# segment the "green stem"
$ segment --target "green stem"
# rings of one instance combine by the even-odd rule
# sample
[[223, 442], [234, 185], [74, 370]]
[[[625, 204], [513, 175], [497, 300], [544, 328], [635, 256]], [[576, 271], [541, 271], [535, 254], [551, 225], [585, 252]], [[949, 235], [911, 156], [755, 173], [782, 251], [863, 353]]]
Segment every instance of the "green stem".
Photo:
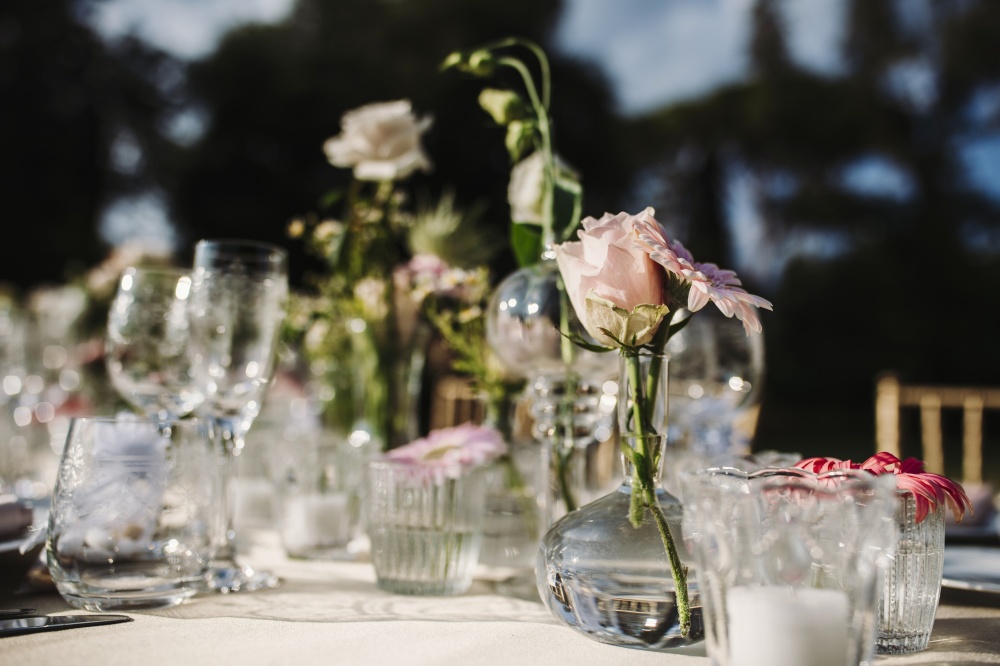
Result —
[[691, 628], [690, 607], [687, 585], [687, 569], [682, 565], [671, 534], [665, 515], [656, 498], [655, 490], [651, 487], [646, 487], [643, 492], [646, 506], [654, 518], [669, 561], [675, 588], [675, 598], [681, 635], [689, 637]]
[[[522, 78], [532, 106], [537, 121], [544, 167], [543, 173], [542, 226], [542, 239], [544, 247], [552, 244], [555, 238], [553, 210], [554, 200], [555, 168], [551, 137], [551, 129], [547, 106], [547, 99], [543, 102], [539, 97], [530, 72], [521, 61], [514, 58], [504, 57], [496, 59], [498, 64], [510, 67], [519, 73]], [[548, 89], [548, 83], [546, 79], [544, 84], [547, 95]], [[543, 74], [547, 75], [547, 65], [543, 70]]]
[[637, 528], [641, 525], [642, 517], [642, 499], [640, 491], [643, 487], [643, 479], [646, 475], [646, 469], [648, 460], [647, 453], [640, 374], [640, 364], [638, 355], [626, 353], [625, 358], [627, 377], [630, 389], [630, 395], [632, 414], [632, 427], [627, 429], [629, 435], [634, 435], [634, 449], [631, 461], [632, 473], [632, 485], [633, 491], [630, 496], [630, 520], [633, 526]]
[[578, 507], [575, 498], [572, 492], [569, 475], [569, 468], [572, 455], [572, 449], [567, 450], [562, 448], [556, 452], [557, 460], [557, 477], [559, 488], [561, 498], [566, 508], [567, 513], [574, 512]]
[[[645, 396], [641, 379], [639, 354], [624, 352], [627, 377], [630, 388], [633, 416], [633, 429], [627, 434], [634, 437], [635, 446], [632, 463], [632, 488], [630, 508], [630, 519], [634, 527], [640, 527], [643, 510], [648, 510], [655, 522], [667, 555], [675, 588], [675, 596], [681, 634], [688, 637], [691, 628], [690, 607], [687, 585], [687, 571], [681, 562], [668, 523], [656, 496], [654, 477], [659, 464], [659, 451], [649, 451], [647, 439], [657, 435], [648, 419], [650, 402], [655, 399], [658, 383], [647, 376]], [[648, 374], [659, 374], [662, 364], [662, 357], [656, 354], [651, 360]], [[662, 349], [662, 343], [657, 348]]]
[[559, 491], [568, 513], [579, 507], [572, 492], [569, 470], [574, 446], [573, 436], [574, 424], [573, 402], [576, 394], [576, 379], [570, 371], [575, 357], [575, 347], [569, 335], [570, 325], [570, 304], [561, 275], [557, 275], [557, 284], [560, 302], [560, 322], [559, 326], [561, 334], [560, 349], [564, 370], [564, 395], [557, 411], [556, 432], [556, 460]]

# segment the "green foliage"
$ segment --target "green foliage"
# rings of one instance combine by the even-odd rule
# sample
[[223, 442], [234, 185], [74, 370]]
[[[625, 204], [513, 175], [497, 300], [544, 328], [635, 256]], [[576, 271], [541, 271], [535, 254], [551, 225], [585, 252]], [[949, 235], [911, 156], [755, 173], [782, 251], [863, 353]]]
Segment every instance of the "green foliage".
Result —
[[510, 242], [519, 266], [528, 266], [537, 262], [543, 250], [542, 235], [541, 229], [535, 225], [521, 224], [511, 224], [510, 229]]

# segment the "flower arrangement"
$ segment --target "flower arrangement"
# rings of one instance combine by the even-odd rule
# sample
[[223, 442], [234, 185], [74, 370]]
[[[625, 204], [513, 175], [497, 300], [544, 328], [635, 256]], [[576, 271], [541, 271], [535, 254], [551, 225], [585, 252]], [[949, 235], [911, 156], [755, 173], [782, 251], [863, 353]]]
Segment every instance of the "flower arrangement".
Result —
[[901, 492], [912, 494], [915, 500], [916, 510], [915, 523], [923, 522], [931, 512], [936, 511], [939, 506], [946, 503], [957, 522], [961, 521], [966, 511], [972, 512], [972, 504], [961, 485], [941, 475], [924, 471], [924, 462], [912, 457], [902, 460], [888, 452], [880, 452], [860, 463], [829, 457], [814, 457], [799, 461], [793, 466], [819, 474], [830, 471], [847, 469], [864, 470], [875, 475], [891, 474], [895, 477], [897, 489]]
[[[594, 345], [576, 337], [576, 343], [596, 351], [618, 350], [628, 376], [628, 395], [618, 397], [629, 405], [621, 436], [633, 438], [635, 446], [621, 446], [632, 468], [632, 491], [629, 520], [639, 528], [647, 511], [655, 521], [668, 557], [675, 586], [680, 629], [686, 637], [691, 629], [686, 576], [664, 514], [655, 496], [654, 477], [660, 463], [660, 448], [652, 445], [653, 438], [664, 434], [653, 417], [662, 406], [655, 404], [664, 349], [669, 338], [691, 319], [674, 317], [685, 309], [691, 316], [711, 301], [724, 314], [742, 321], [748, 335], [762, 330], [756, 308], [772, 309], [768, 300], [746, 293], [735, 273], [711, 264], [697, 263], [679, 241], [672, 241], [654, 216], [654, 209], [648, 208], [637, 215], [623, 213], [582, 220], [578, 240], [555, 245], [556, 258], [568, 297], [585, 329], [599, 343]], [[647, 373], [643, 373], [639, 355], [651, 355]]]
[[490, 285], [486, 264], [499, 246], [489, 229], [478, 223], [481, 209], [458, 210], [453, 193], [445, 192], [433, 206], [421, 201], [411, 213], [402, 180], [431, 166], [420, 139], [430, 126], [430, 119], [417, 117], [407, 99], [364, 106], [344, 114], [340, 134], [327, 140], [322, 148], [332, 165], [353, 170], [354, 179], [346, 193], [334, 192], [324, 197], [329, 205], [341, 205], [338, 216], [307, 215], [291, 221], [288, 235], [302, 239], [308, 252], [326, 261], [326, 271], [312, 277], [313, 294], [293, 297], [288, 334], [301, 346], [314, 374], [324, 378], [324, 411], [329, 425], [360, 435], [370, 434], [382, 449], [394, 447], [415, 434], [413, 414], [407, 409], [410, 359], [419, 355], [432, 330], [447, 343], [452, 369], [471, 377], [475, 390], [496, 400], [507, 399], [522, 385], [506, 377], [487, 351], [483, 316]]

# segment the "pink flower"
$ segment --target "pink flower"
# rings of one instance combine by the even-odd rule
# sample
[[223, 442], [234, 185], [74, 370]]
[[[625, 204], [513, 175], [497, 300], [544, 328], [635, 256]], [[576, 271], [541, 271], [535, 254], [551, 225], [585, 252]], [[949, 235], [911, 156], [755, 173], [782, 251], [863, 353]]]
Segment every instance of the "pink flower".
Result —
[[894, 474], [897, 488], [901, 491], [912, 493], [916, 503], [916, 523], [922, 522], [929, 513], [946, 501], [957, 522], [960, 522], [966, 510], [972, 513], [972, 505], [961, 485], [943, 476], [924, 471], [924, 462], [912, 457], [902, 461], [889, 452], [879, 452], [860, 464], [846, 460], [820, 457], [805, 459], [796, 463], [795, 467], [807, 470], [818, 474], [839, 469], [859, 469], [867, 471], [875, 475]]
[[424, 438], [420, 438], [387, 452], [385, 456], [388, 460], [427, 467], [446, 468], [450, 476], [457, 476], [463, 467], [481, 465], [494, 461], [506, 452], [507, 448], [498, 431], [494, 428], [467, 424], [432, 431]]
[[765, 299], [746, 292], [735, 272], [720, 268], [714, 263], [696, 263], [691, 254], [679, 241], [670, 241], [664, 229], [652, 216], [652, 209], [646, 209], [650, 214], [637, 222], [635, 232], [638, 245], [648, 252], [652, 260], [664, 267], [668, 273], [689, 284], [687, 308], [694, 313], [712, 301], [726, 317], [735, 317], [742, 322], [747, 335], [761, 332], [762, 328], [755, 308], [773, 309], [771, 303]]
[[[582, 221], [582, 230], [578, 232], [579, 241], [563, 243], [555, 247], [556, 257], [568, 296], [581, 322], [589, 333], [602, 344], [617, 347], [620, 341], [636, 347], [650, 341], [665, 311], [664, 302], [663, 277], [648, 253], [633, 242], [636, 224], [647, 218], [652, 219], [652, 209], [647, 209], [635, 217], [623, 212], [617, 215], [605, 214], [600, 220], [590, 217]], [[638, 310], [638, 306], [652, 306]]]

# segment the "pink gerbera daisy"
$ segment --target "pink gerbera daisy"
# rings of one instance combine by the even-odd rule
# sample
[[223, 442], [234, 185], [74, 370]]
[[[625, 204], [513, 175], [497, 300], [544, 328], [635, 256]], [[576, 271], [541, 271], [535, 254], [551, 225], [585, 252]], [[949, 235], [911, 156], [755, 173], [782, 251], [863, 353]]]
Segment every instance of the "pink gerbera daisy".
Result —
[[795, 464], [795, 467], [807, 470], [818, 474], [839, 469], [862, 469], [875, 475], [890, 474], [895, 475], [897, 489], [912, 494], [916, 504], [916, 522], [920, 523], [941, 504], [946, 502], [955, 517], [956, 522], [960, 522], [966, 510], [972, 513], [972, 504], [961, 485], [941, 475], [925, 472], [923, 462], [915, 458], [900, 459], [888, 452], [879, 452], [860, 464], [845, 460], [818, 457], [805, 459]]
[[726, 317], [735, 317], [743, 323], [747, 335], [761, 332], [762, 328], [755, 308], [773, 309], [771, 303], [765, 299], [748, 293], [742, 286], [735, 272], [721, 268], [711, 263], [696, 263], [691, 254], [679, 241], [671, 241], [663, 228], [653, 217], [654, 210], [648, 207], [636, 217], [634, 228], [638, 245], [648, 252], [651, 259], [665, 268], [667, 272], [689, 284], [687, 308], [694, 313], [712, 301]]

